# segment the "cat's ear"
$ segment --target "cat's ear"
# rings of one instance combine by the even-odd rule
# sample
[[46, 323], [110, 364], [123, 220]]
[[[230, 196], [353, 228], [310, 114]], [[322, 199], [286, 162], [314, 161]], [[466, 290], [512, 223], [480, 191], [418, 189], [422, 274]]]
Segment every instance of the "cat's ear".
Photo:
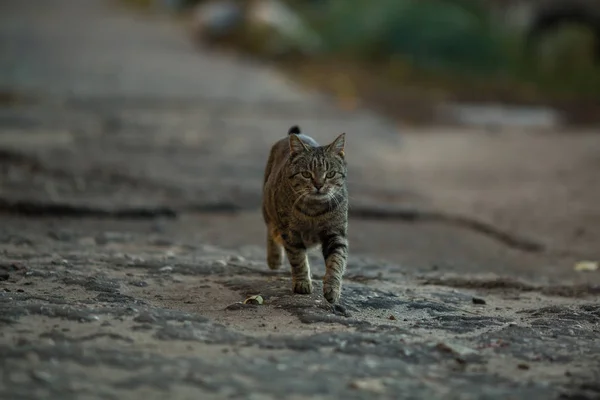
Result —
[[308, 151], [308, 148], [304, 143], [297, 135], [293, 134], [289, 136], [289, 138], [290, 152], [293, 154], [302, 152], [307, 151]]
[[330, 144], [327, 146], [327, 150], [332, 153], [337, 154], [343, 158], [345, 155], [344, 151], [345, 145], [345, 133], [342, 133]]

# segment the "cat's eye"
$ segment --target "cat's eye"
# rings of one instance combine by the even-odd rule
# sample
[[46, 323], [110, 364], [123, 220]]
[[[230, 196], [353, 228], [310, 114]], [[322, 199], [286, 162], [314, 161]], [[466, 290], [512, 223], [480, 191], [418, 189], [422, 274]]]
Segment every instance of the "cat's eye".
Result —
[[331, 171], [326, 174], [326, 178], [330, 179], [334, 177], [336, 174], [336, 172], [335, 171]]
[[306, 171], [301, 173], [302, 177], [307, 178], [307, 179], [312, 177], [312, 174], [309, 172]]

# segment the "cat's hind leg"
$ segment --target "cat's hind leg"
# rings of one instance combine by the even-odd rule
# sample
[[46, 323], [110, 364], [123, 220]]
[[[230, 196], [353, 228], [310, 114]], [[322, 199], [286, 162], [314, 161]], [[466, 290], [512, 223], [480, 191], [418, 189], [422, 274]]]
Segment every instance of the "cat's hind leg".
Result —
[[283, 264], [283, 258], [284, 254], [280, 236], [272, 226], [267, 226], [267, 264], [271, 270], [276, 270], [280, 268]]

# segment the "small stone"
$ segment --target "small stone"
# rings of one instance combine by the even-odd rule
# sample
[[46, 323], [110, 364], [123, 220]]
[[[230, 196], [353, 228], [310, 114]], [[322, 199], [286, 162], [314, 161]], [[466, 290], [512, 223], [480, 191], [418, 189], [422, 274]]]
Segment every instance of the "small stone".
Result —
[[217, 260], [212, 263], [216, 266], [223, 266], [223, 267], [227, 266], [227, 262], [223, 260]]
[[473, 304], [477, 304], [484, 305], [486, 304], [486, 301], [484, 299], [476, 297], [473, 297], [472, 300]]
[[580, 272], [586, 272], [595, 271], [599, 269], [599, 265], [600, 265], [597, 261], [581, 261], [577, 263], [576, 263], [574, 267], [574, 270]]
[[397, 318], [393, 315], [389, 315], [388, 319], [391, 320], [397, 320]]
[[129, 283], [133, 286], [142, 287], [147, 287], [148, 285], [149, 284], [145, 281], [132, 281]]
[[171, 272], [173, 271], [173, 267], [171, 266], [166, 266], [161, 268], [160, 267], [159, 272]]
[[17, 289], [17, 292], [24, 293], [24, 290], [22, 289]]
[[351, 316], [350, 312], [346, 309], [346, 307], [341, 304], [337, 303], [332, 306], [334, 314], [346, 317], [346, 318], [351, 317]]
[[478, 353], [477, 351], [457, 343], [446, 343], [440, 342], [434, 347], [440, 351], [447, 353], [451, 353], [456, 355], [462, 358], [462, 357]]
[[351, 389], [368, 391], [377, 393], [381, 393], [385, 392], [385, 386], [382, 380], [377, 378], [367, 378], [355, 380], [349, 383], [349, 386]]
[[31, 375], [35, 379], [42, 382], [48, 383], [52, 381], [52, 376], [50, 373], [43, 371], [33, 371]]
[[126, 259], [130, 260], [130, 263], [127, 263], [130, 265], [134, 265], [138, 263], [143, 263], [145, 260], [141, 257], [134, 255], [124, 254], [126, 255], [124, 255]]
[[132, 320], [136, 321], [134, 322], [143, 323], [152, 323], [156, 322], [156, 318], [151, 314], [147, 312], [142, 312]]
[[237, 255], [234, 255], [229, 257], [229, 260], [235, 262], [244, 262], [245, 260], [245, 258], [241, 256]]
[[173, 251], [170, 250], [165, 252], [165, 257], [168, 258], [174, 258], [176, 255], [174, 251]]
[[531, 369], [530, 368], [530, 366], [528, 364], [524, 363], [520, 363], [517, 365], [518, 369], [525, 370]]
[[228, 310], [241, 310], [251, 308], [255, 308], [257, 304], [253, 304], [249, 303], [245, 304], [241, 302], [237, 302], [227, 306], [225, 309]]
[[464, 358], [460, 357], [456, 357], [455, 360], [459, 365], [462, 365], [466, 364], [467, 361]]

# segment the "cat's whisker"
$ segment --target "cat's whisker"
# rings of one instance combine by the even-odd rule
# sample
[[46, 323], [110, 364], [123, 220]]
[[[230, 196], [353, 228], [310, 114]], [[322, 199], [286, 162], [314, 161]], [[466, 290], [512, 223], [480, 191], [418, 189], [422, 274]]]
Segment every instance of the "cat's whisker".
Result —
[[297, 204], [299, 202], [310, 194], [310, 192], [306, 189], [304, 189], [299, 195], [297, 199], [294, 202], [292, 206], [294, 209]]
[[[327, 200], [329, 204], [333, 201], [334, 205], [335, 203], [335, 208], [339, 207], [340, 205], [338, 200], [334, 194], [332, 193], [328, 193], [327, 198]], [[331, 210], [331, 207], [330, 208]]]

